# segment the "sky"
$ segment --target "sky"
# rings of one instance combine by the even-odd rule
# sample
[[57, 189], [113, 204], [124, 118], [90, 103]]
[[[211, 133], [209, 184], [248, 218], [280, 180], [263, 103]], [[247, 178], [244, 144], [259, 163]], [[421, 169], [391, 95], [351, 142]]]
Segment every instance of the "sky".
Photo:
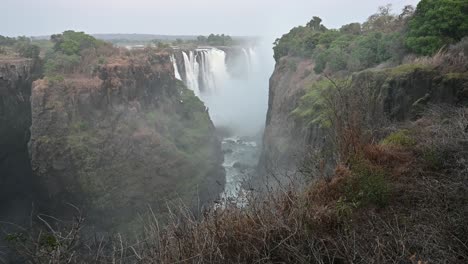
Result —
[[48, 35], [62, 32], [69, 29], [94, 33], [139, 33], [173, 35], [206, 35], [212, 33], [242, 36], [249, 35], [276, 37], [288, 32], [292, 27], [305, 24], [314, 16], [322, 17], [324, 25], [330, 28], [336, 28], [351, 22], [361, 22], [376, 11], [379, 6], [391, 3], [396, 11], [409, 4], [416, 5], [419, 0], [237, 0], [0, 0], [1, 11], [0, 22], [0, 35], [15, 36], [23, 35], [30, 36]]

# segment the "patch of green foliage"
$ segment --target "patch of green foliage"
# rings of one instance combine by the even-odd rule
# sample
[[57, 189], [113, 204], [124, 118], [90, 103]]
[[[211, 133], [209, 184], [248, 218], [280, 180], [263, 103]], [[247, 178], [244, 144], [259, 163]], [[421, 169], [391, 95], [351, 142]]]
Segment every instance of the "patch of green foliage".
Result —
[[296, 56], [315, 59], [315, 73], [343, 71], [359, 71], [388, 61], [400, 63], [409, 50], [422, 55], [431, 55], [442, 47], [459, 41], [468, 34], [468, 2], [460, 0], [422, 0], [418, 5], [416, 10], [410, 6], [406, 6], [399, 15], [392, 14], [390, 6], [380, 7], [379, 12], [369, 17], [364, 24], [354, 23], [342, 26], [340, 30], [328, 29], [321, 25], [321, 19], [315, 16], [307, 25], [294, 28], [288, 33], [275, 41], [274, 46], [274, 57], [276, 61], [285, 56]]
[[221, 46], [228, 46], [233, 44], [233, 40], [231, 36], [223, 34], [219, 35], [220, 34], [211, 34], [207, 37], [203, 36], [198, 36], [197, 39], [197, 43], [200, 45]]
[[39, 46], [33, 44], [31, 39], [23, 36], [16, 38], [5, 37], [0, 35], [0, 46], [8, 47], [12, 48], [16, 52], [22, 57], [28, 58], [37, 59], [39, 58], [40, 50]]
[[367, 206], [372, 204], [381, 207], [385, 207], [388, 203], [390, 192], [390, 187], [385, 170], [382, 168], [374, 166], [364, 159], [359, 157], [356, 157], [351, 160], [351, 165], [350, 167], [352, 175], [345, 186], [345, 193], [344, 200], [349, 203], [350, 203], [355, 207]]
[[98, 137], [95, 135], [95, 131], [89, 127], [89, 126], [86, 122], [81, 120], [78, 120], [73, 122], [70, 126], [70, 130], [66, 140], [72, 154], [74, 160], [80, 161], [80, 171], [86, 172], [91, 171], [94, 169], [99, 156], [100, 151], [98, 147], [99, 141]]
[[448, 44], [452, 44], [460, 40], [464, 37], [468, 35], [468, 1], [462, 0], [421, 0], [418, 5], [415, 13], [409, 23], [409, 29], [406, 41], [406, 45], [415, 53], [423, 55], [432, 55], [444, 46]]
[[411, 132], [408, 130], [404, 130], [404, 129], [392, 133], [388, 136], [382, 141], [382, 144], [387, 145], [393, 145], [405, 147], [412, 147], [416, 145], [416, 140], [411, 136]]
[[[330, 127], [331, 125], [330, 113], [331, 109], [327, 104], [327, 99], [336, 87], [327, 79], [323, 79], [313, 83], [307, 91], [305, 95], [301, 97], [298, 107], [290, 113], [295, 117], [299, 119], [307, 125], [318, 124], [323, 127]], [[342, 83], [347, 81], [341, 80], [337, 80], [337, 83]]]
[[45, 76], [53, 76], [57, 74], [65, 74], [79, 71], [82, 67], [83, 56], [88, 56], [87, 61], [94, 60], [96, 65], [106, 63], [105, 58], [96, 54], [96, 50], [108, 44], [82, 32], [69, 31], [64, 32], [61, 34], [51, 35], [51, 42], [54, 46], [47, 51], [45, 58], [44, 71]]
[[468, 79], [468, 72], [461, 73], [457, 72], [452, 72], [444, 75], [444, 80], [447, 80]]
[[46, 77], [47, 81], [51, 82], [49, 83], [53, 85], [55, 85], [53, 84], [64, 82], [65, 80], [64, 76], [59, 74], [53, 73], [48, 73]]
[[[315, 16], [307, 25], [294, 28], [287, 34], [276, 40], [274, 44], [274, 57], [276, 61], [285, 56], [297, 56], [309, 58], [313, 58], [316, 64], [314, 69], [316, 73], [321, 73], [326, 70], [333, 72], [344, 70], [357, 71], [370, 67], [389, 60], [398, 60], [402, 58], [404, 53], [404, 39], [402, 31], [405, 25], [406, 17], [391, 15], [389, 9], [381, 9], [381, 13], [371, 16], [365, 24], [353, 23], [343, 26], [340, 30], [328, 29], [321, 24], [321, 19]], [[388, 32], [388, 28], [394, 29]]]
[[432, 67], [428, 65], [420, 64], [402, 64], [402, 65], [389, 69], [388, 72], [389, 72], [391, 76], [396, 77], [394, 76], [399, 76], [409, 74], [419, 70], [424, 71], [428, 71], [432, 69]]
[[422, 160], [423, 158], [425, 164], [432, 170], [437, 171], [442, 169], [443, 167], [444, 161], [444, 157], [445, 155], [433, 147], [428, 147], [422, 151]]
[[51, 40], [54, 44], [53, 50], [57, 52], [61, 52], [67, 55], [79, 55], [80, 52], [86, 49], [95, 48], [102, 43], [102, 42], [89, 35], [82, 32], [77, 32], [69, 30], [59, 34], [55, 34], [51, 36]]

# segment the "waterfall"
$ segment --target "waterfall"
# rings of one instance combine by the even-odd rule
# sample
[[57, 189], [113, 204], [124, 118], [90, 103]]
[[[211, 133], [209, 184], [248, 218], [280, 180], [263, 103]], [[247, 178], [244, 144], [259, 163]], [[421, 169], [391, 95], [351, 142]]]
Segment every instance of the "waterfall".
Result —
[[186, 84], [189, 89], [193, 90], [196, 95], [199, 96], [200, 94], [198, 78], [199, 74], [199, 64], [196, 59], [196, 54], [192, 51], [191, 50], [187, 56], [187, 53], [183, 51], [182, 54], [183, 54], [184, 62], [186, 73]]
[[211, 94], [215, 93], [222, 89], [229, 77], [229, 75], [226, 66], [226, 55], [224, 51], [214, 48], [208, 49], [202, 49], [196, 50], [201, 56], [200, 74], [201, 73], [200, 79], [202, 88], [204, 93]]
[[[214, 94], [220, 91], [229, 79], [229, 76], [226, 65], [226, 55], [224, 51], [214, 48], [206, 48], [188, 52], [182, 51], [185, 68], [185, 82], [187, 87], [195, 92], [198, 97], [202, 94]], [[174, 67], [177, 71], [177, 64], [174, 57], [172, 56]]]
[[179, 72], [175, 57], [173, 56], [175, 55], [171, 55], [170, 59], [173, 64], [175, 74], [175, 78], [179, 80], [182, 80], [181, 76]]
[[258, 66], [258, 57], [254, 49], [250, 47], [248, 50], [249, 59], [250, 71], [256, 71]]
[[248, 75], [251, 71], [251, 56], [249, 52], [244, 48], [242, 48], [242, 53], [243, 51], [245, 62], [246, 62], [247, 70]]

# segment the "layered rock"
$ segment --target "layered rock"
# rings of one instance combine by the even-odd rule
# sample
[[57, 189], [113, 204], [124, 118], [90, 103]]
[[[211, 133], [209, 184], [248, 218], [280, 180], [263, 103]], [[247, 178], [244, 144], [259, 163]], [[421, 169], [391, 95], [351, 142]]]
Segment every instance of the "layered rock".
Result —
[[[292, 116], [292, 111], [299, 106], [300, 99], [304, 94], [320, 77], [313, 72], [314, 63], [310, 60], [288, 57], [283, 57], [277, 64], [270, 80], [269, 105], [263, 142], [263, 148], [259, 166], [260, 174], [284, 174], [297, 172], [302, 163], [311, 150], [332, 149], [327, 140], [327, 132], [318, 124], [305, 124]], [[416, 118], [427, 104], [436, 104], [468, 105], [468, 76], [467, 72], [446, 73], [440, 69], [428, 66], [410, 64], [388, 69], [372, 69], [357, 73], [352, 76], [351, 84], [357, 88], [362, 87], [371, 87], [382, 101], [381, 110], [389, 120], [400, 121]]]
[[31, 153], [33, 170], [48, 198], [48, 202], [58, 211], [63, 211], [66, 202], [75, 204], [90, 215], [91, 222], [122, 230], [135, 227], [138, 214], [148, 212], [148, 205], [157, 213], [163, 213], [167, 202], [181, 198], [188, 206], [199, 200], [203, 203], [215, 198], [224, 187], [224, 172], [221, 167], [222, 159], [220, 144], [215, 135], [215, 130], [203, 103], [179, 81], [175, 79], [173, 67], [168, 53], [157, 53], [131, 58], [110, 58], [109, 63], [98, 68], [96, 76], [67, 76], [62, 80], [40, 80], [33, 83], [32, 100]]
[[300, 98], [304, 95], [308, 87], [319, 77], [313, 72], [314, 64], [312, 60], [303, 60], [298, 58], [288, 57], [284, 57], [276, 64], [275, 69], [270, 79], [269, 97], [266, 123], [263, 140], [263, 148], [259, 163], [259, 170], [261, 175], [270, 174], [284, 174], [295, 170], [298, 162], [306, 149], [306, 144], [314, 142], [318, 145], [322, 140], [322, 136], [318, 128], [313, 128], [312, 131], [296, 120], [291, 115], [292, 111], [299, 105]]

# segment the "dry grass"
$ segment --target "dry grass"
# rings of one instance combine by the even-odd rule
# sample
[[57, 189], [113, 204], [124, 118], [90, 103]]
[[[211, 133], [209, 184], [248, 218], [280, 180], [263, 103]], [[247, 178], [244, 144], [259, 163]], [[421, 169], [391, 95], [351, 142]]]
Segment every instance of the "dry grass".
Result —
[[447, 48], [443, 48], [434, 55], [430, 57], [419, 57], [411, 59], [412, 63], [420, 65], [425, 65], [440, 69], [442, 73], [443, 72], [464, 72], [468, 70], [468, 37], [458, 43]]
[[[85, 239], [81, 234], [82, 218], [77, 217], [65, 231], [57, 231], [44, 221], [46, 230], [26, 239], [12, 237], [18, 251], [27, 263], [416, 263], [464, 263], [468, 258], [468, 223], [467, 192], [468, 188], [466, 150], [460, 143], [468, 141], [468, 136], [463, 127], [468, 124], [467, 109], [445, 108], [431, 108], [423, 119], [405, 126], [417, 142], [416, 146], [394, 146], [375, 144], [362, 146], [358, 162], [337, 166], [334, 177], [330, 180], [322, 179], [312, 183], [302, 189], [280, 188], [260, 198], [253, 196], [249, 197], [249, 207], [238, 207], [234, 202], [202, 212], [202, 219], [196, 219], [185, 206], [172, 211], [169, 224], [163, 227], [154, 216], [147, 220], [142, 236], [130, 242], [119, 236]], [[445, 152], [443, 164], [438, 171], [429, 168], [422, 154], [429, 145]], [[388, 201], [383, 205], [373, 198], [382, 193]]]

